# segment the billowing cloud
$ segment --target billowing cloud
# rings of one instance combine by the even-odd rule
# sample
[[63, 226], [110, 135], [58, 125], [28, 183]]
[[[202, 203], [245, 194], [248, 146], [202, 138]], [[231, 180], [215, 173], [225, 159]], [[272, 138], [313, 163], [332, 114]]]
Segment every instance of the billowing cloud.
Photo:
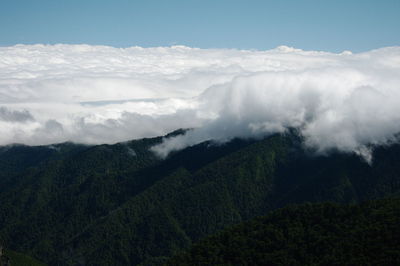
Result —
[[173, 150], [208, 140], [223, 142], [235, 137], [257, 137], [286, 130], [291, 127], [299, 128], [308, 145], [322, 152], [333, 148], [367, 154], [367, 145], [390, 143], [400, 131], [400, 47], [391, 47], [355, 54], [347, 51], [338, 54], [314, 51], [304, 51], [284, 46], [268, 51], [201, 49], [179, 46], [151, 48], [132, 47], [123, 49], [103, 46], [75, 45], [18, 45], [0, 49], [0, 144], [19, 142], [29, 144], [45, 144], [67, 140], [86, 143], [112, 143], [131, 139], [161, 135], [179, 128], [195, 128], [184, 135], [166, 140], [153, 150], [164, 156]]

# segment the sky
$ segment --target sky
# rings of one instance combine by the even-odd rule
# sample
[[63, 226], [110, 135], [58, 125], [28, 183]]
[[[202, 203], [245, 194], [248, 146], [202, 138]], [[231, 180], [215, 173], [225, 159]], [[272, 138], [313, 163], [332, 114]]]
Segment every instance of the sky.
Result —
[[209, 140], [219, 143], [224, 143], [234, 138], [258, 138], [296, 128], [303, 137], [305, 145], [316, 152], [323, 154], [335, 150], [360, 154], [370, 163], [373, 146], [396, 143], [400, 135], [400, 1], [310, 1], [237, 1], [233, 0], [195, 1], [112, 1], [90, 0], [46, 1], [0, 0], [0, 145], [19, 143], [30, 145], [44, 145], [68, 141], [89, 144], [113, 143], [148, 137], [161, 136], [180, 128], [192, 128], [186, 134], [168, 139], [151, 149], [162, 158], [171, 152]]
[[36, 0], [0, 0], [0, 46], [9, 46], [17, 44], [53, 44], [57, 43], [103, 45], [118, 47], [140, 46], [145, 47], [180, 45], [203, 48], [229, 48], [267, 50], [282, 45], [308, 50], [318, 50], [336, 52], [347, 50], [358, 52], [389, 46], [394, 46], [400, 44], [400, 0], [337, 0], [333, 1], [311, 0], [281, 0], [277, 1], [259, 0], [148, 0], [144, 1], [126, 0]]

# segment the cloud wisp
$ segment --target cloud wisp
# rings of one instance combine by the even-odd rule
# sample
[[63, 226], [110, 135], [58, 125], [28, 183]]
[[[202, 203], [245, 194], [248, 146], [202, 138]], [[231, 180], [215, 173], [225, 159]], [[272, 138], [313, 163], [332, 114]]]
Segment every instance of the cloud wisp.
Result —
[[333, 148], [365, 154], [366, 145], [390, 143], [400, 131], [400, 47], [389, 47], [357, 54], [346, 51], [339, 54], [315, 51], [304, 51], [284, 46], [268, 51], [209, 49], [200, 49], [181, 46], [150, 48], [133, 47], [124, 49], [102, 46], [76, 45], [19, 45], [10, 47], [0, 47], [0, 145], [18, 142], [32, 145], [68, 141], [87, 143], [112, 143], [131, 139], [161, 135], [179, 128], [196, 128], [183, 135], [168, 139], [154, 149], [160, 156], [166, 156], [169, 152], [207, 140], [223, 142], [236, 137], [257, 137], [283, 131], [292, 127], [299, 128], [308, 145], [322, 152]]

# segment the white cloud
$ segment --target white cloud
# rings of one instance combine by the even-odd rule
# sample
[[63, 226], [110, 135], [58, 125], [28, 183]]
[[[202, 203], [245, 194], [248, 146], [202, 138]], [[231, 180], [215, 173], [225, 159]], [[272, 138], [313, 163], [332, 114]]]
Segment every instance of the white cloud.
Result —
[[357, 54], [346, 51], [339, 54], [301, 50], [283, 46], [267, 51], [200, 49], [180, 46], [151, 48], [132, 47], [123, 49], [103, 46], [75, 45], [19, 45], [11, 47], [0, 47], [0, 144], [16, 143], [45, 144], [70, 140], [85, 143], [112, 143], [131, 139], [161, 135], [178, 128], [196, 128], [185, 135], [170, 139], [154, 149], [164, 156], [170, 151], [211, 139], [222, 142], [235, 137], [255, 137], [282, 131], [289, 127], [298, 127], [306, 139], [306, 143], [323, 152], [332, 148], [365, 154], [367, 144], [381, 144], [390, 142], [400, 130], [400, 47], [390, 47]]

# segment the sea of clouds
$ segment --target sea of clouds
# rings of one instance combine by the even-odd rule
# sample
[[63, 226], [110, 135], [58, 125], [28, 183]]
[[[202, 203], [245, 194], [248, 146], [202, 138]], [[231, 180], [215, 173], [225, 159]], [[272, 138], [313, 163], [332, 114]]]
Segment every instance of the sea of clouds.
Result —
[[321, 152], [335, 149], [366, 154], [368, 144], [386, 144], [392, 142], [400, 131], [400, 47], [390, 47], [354, 54], [348, 51], [337, 53], [314, 51], [305, 51], [284, 46], [265, 51], [222, 49], [200, 49], [181, 46], [146, 48], [137, 47], [123, 48], [83, 45], [19, 45], [8, 47], [0, 47], [0, 145], [19, 143], [35, 145], [70, 141], [89, 144], [112, 143], [139, 138], [163, 135], [179, 128], [195, 128], [184, 135], [167, 139], [153, 150], [163, 157], [172, 151], [207, 140], [223, 142], [236, 137], [258, 137], [296, 127], [304, 137], [307, 145]]

